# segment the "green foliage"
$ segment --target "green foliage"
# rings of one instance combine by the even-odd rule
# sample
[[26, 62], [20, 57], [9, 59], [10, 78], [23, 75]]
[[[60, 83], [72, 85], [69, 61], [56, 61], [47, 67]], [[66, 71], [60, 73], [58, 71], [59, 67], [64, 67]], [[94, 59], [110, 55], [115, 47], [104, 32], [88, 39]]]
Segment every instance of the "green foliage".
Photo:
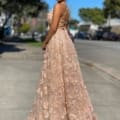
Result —
[[40, 10], [44, 9], [48, 9], [48, 5], [44, 2], [41, 0], [0, 0], [0, 8], [2, 8], [2, 10], [7, 12], [14, 13], [19, 13], [19, 12], [21, 13], [24, 12], [22, 13], [26, 12], [30, 12], [31, 10], [31, 12]]
[[98, 8], [83, 8], [79, 9], [79, 14], [80, 18], [83, 18], [81, 19], [87, 22], [93, 22], [94, 24], [98, 24], [99, 25], [105, 22], [105, 19], [103, 10]]
[[41, 25], [40, 25], [37, 30], [42, 33], [43, 32], [46, 30], [45, 26]]
[[107, 15], [111, 15], [111, 17], [115, 17], [120, 18], [120, 0], [105, 0], [104, 3], [104, 13], [106, 18], [109, 16]]
[[40, 42], [33, 40], [35, 39], [29, 38], [31, 39], [22, 39], [22, 42], [34, 47], [41, 47], [43, 43], [43, 42], [40, 41]]
[[27, 15], [33, 16], [37, 16], [39, 12], [40, 11], [44, 9], [44, 10], [48, 10], [48, 5], [44, 2], [42, 1], [44, 0], [0, 0], [0, 13], [1, 11], [7, 13], [9, 15], [4, 24], [5, 25], [9, 19], [10, 19], [13, 14], [17, 14], [16, 15], [21, 17], [22, 16], [29, 16]]
[[26, 33], [30, 30], [30, 25], [26, 23], [24, 23], [18, 30], [19, 32]]
[[69, 22], [69, 24], [70, 28], [77, 29], [77, 25], [79, 22], [79, 21], [75, 19], [71, 19]]

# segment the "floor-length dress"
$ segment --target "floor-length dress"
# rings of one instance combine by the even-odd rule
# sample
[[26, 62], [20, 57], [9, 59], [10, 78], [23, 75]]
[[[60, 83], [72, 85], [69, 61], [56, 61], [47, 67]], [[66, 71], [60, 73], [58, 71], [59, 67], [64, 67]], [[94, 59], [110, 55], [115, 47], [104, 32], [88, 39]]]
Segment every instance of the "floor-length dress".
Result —
[[[41, 78], [39, 84], [38, 82], [38, 87], [36, 92], [36, 96], [31, 110], [29, 115], [28, 116], [28, 120], [96, 120], [96, 117], [94, 116], [93, 107], [90, 101], [86, 87], [84, 83], [77, 54], [74, 44], [71, 39], [66, 28], [65, 29], [65, 25], [68, 21], [68, 17], [69, 13], [68, 9], [66, 9], [61, 18], [56, 32], [49, 42], [45, 51], [44, 56], [43, 67], [41, 73]], [[52, 18], [53, 11], [48, 15], [49, 23]]]

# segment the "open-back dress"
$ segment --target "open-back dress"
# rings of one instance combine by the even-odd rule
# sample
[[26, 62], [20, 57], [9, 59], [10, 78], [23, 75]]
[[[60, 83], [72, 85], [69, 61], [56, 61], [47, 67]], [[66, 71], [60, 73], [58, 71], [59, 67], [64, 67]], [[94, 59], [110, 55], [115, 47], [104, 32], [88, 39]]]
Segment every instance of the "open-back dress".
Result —
[[[67, 29], [66, 26], [68, 24], [69, 16], [69, 11], [67, 7], [60, 19], [58, 27], [56, 32], [52, 37], [49, 42], [44, 53], [43, 67], [42, 68], [41, 72], [41, 76], [36, 93], [35, 99], [31, 110], [29, 115], [28, 116], [28, 120], [96, 120], [96, 118], [93, 111], [93, 107], [90, 100], [84, 81], [81, 70], [79, 61], [75, 47], [73, 41], [72, 41]], [[52, 10], [48, 15], [48, 20], [50, 24], [53, 15], [53, 11]]]

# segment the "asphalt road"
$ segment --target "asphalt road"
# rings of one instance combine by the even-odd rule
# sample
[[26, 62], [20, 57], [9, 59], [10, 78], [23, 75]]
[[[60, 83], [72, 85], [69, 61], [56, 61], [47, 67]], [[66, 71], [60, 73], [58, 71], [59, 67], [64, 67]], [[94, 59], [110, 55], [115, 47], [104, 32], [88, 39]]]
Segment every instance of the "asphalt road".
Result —
[[[19, 44], [9, 43], [1, 47], [0, 45], [0, 120], [27, 120], [27, 115], [31, 108], [35, 94], [37, 85], [40, 79], [42, 62], [43, 62], [43, 58], [41, 49], [24, 45], [25, 44]], [[81, 70], [82, 70], [84, 79], [87, 86], [88, 91], [91, 98], [91, 101], [94, 107], [94, 109], [98, 117], [98, 120], [120, 120], [120, 114], [119, 116], [120, 110], [120, 87], [119, 74], [120, 65], [119, 61], [120, 57], [119, 58], [120, 43], [96, 41], [82, 41], [84, 40], [79, 41], [75, 40], [75, 46], [80, 60]], [[117, 75], [118, 75], [117, 78], [113, 76]], [[99, 66], [96, 65], [100, 65], [99, 69]]]
[[[100, 41], [92, 41], [80, 40], [76, 40], [76, 44], [75, 44], [79, 58], [84, 65], [88, 67], [83, 67], [83, 71], [86, 83], [88, 87], [89, 92], [93, 101], [94, 106], [95, 104], [95, 109], [97, 113], [99, 120], [120, 120], [120, 114], [119, 116], [120, 108], [120, 64], [120, 55], [119, 57], [120, 49], [120, 42], [116, 42]], [[91, 67], [91, 71], [90, 69]]]
[[79, 41], [81, 40], [76, 40], [76, 47], [80, 57], [87, 60], [91, 60], [93, 62], [101, 64], [107, 66], [116, 70], [120, 71], [120, 54], [119, 56], [120, 52], [120, 42], [116, 42], [100, 41], [91, 41], [83, 40]]

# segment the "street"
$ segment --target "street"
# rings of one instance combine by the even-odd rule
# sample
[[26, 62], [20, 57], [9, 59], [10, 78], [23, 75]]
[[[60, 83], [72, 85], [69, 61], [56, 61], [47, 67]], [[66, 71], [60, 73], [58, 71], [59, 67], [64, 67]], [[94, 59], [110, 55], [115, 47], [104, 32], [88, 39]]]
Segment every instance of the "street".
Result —
[[88, 86], [88, 90], [91, 95], [95, 109], [97, 113], [99, 120], [119, 120], [120, 118], [119, 111], [120, 113], [120, 92], [119, 94], [120, 86], [120, 58], [119, 54], [120, 48], [120, 44], [119, 42], [115, 42], [97, 41], [82, 41], [76, 40], [76, 46], [79, 58], [85, 67], [83, 67], [83, 72], [87, 86]]
[[[0, 120], [27, 120], [27, 115], [31, 108], [35, 94], [37, 85], [40, 79], [41, 69], [43, 58], [43, 54], [41, 50], [41, 48], [37, 47], [29, 46], [24, 44], [14, 43], [7, 43], [5, 46], [7, 46], [6, 49], [3, 49], [4, 46], [0, 46], [0, 102]], [[118, 42], [93, 41], [81, 40], [75, 40], [75, 46], [78, 54], [82, 72], [83, 72], [83, 76], [91, 99], [91, 101], [94, 107], [94, 109], [98, 118], [98, 120], [120, 120], [120, 114], [119, 116], [120, 110], [120, 74], [120, 58], [119, 54], [120, 48], [120, 43]]]
[[77, 50], [79, 53], [81, 58], [88, 60], [90, 60], [94, 62], [99, 63], [112, 68], [118, 71], [120, 71], [120, 58], [119, 54], [120, 50], [120, 42], [115, 42], [99, 41], [80, 41], [79, 43], [79, 40], [75, 42], [77, 43], [76, 46]]

